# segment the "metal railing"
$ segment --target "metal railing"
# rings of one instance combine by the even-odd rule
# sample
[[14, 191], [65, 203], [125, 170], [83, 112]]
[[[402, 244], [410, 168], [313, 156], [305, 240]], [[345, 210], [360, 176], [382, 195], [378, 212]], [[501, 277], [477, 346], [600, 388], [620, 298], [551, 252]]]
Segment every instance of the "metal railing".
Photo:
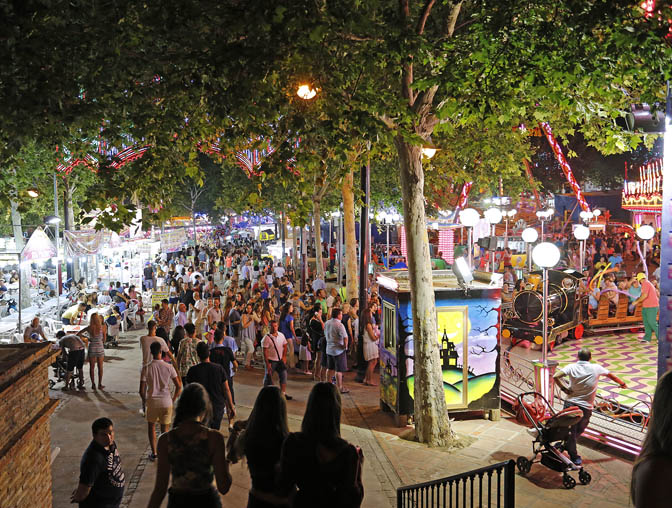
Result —
[[513, 508], [515, 504], [515, 463], [512, 459], [475, 470], [436, 480], [419, 484], [401, 487], [397, 489], [397, 508], [451, 508], [482, 507]]

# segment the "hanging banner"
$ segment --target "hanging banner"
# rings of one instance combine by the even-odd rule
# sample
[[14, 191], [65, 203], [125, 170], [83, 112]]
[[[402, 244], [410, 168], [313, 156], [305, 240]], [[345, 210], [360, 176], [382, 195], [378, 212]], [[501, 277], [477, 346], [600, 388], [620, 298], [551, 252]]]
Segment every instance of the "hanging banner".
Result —
[[51, 259], [57, 256], [56, 248], [43, 229], [37, 228], [31, 236], [24, 248], [22, 252], [22, 261], [38, 261]]
[[187, 240], [185, 229], [181, 228], [173, 230], [167, 231], [160, 234], [161, 250], [164, 253], [172, 253], [182, 249]]
[[98, 253], [102, 246], [104, 239], [104, 235], [103, 231], [87, 230], [81, 230], [79, 231], [64, 231], [64, 241], [66, 256], [73, 257], [87, 255], [92, 255]]

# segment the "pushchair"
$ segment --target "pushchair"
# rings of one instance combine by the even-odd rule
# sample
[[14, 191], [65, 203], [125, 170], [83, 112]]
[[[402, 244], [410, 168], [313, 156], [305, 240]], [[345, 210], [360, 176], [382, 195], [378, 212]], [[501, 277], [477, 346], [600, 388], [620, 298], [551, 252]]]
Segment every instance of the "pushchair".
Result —
[[[532, 465], [540, 454], [540, 462], [550, 469], [563, 473], [562, 481], [565, 488], [570, 489], [576, 487], [576, 480], [568, 473], [572, 471], [578, 471], [578, 477], [581, 484], [586, 486], [591, 480], [591, 475], [581, 466], [576, 465], [563, 453], [565, 442], [569, 435], [570, 428], [582, 419], [583, 413], [580, 408], [574, 406], [556, 412], [551, 405], [540, 393], [534, 392], [521, 393], [517, 398], [517, 404], [524, 421], [533, 427], [532, 433], [536, 435], [532, 445], [533, 455], [531, 459], [522, 456], [517, 459], [516, 464], [522, 476], [529, 473]], [[534, 401], [530, 403], [524, 400], [527, 395], [533, 397]]]
[[[57, 383], [65, 380], [65, 378], [67, 371], [67, 365], [68, 357], [67, 352], [65, 348], [61, 348], [61, 353], [56, 358], [52, 366], [55, 378], [49, 378], [49, 388], [53, 389], [56, 384]], [[73, 388], [74, 386], [74, 375], [70, 381]]]

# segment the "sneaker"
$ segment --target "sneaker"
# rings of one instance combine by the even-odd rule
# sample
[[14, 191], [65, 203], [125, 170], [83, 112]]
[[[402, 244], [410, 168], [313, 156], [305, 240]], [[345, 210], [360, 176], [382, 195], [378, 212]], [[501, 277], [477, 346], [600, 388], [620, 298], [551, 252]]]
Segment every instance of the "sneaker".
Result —
[[579, 457], [573, 458], [572, 461], [575, 465], [579, 466], [582, 465], [582, 459], [579, 455]]
[[312, 372], [310, 371], [304, 371], [304, 374], [307, 375], [312, 375]]
[[148, 460], [153, 462], [157, 459], [157, 455], [153, 453], [149, 453], [148, 458]]
[[144, 417], [145, 415], [145, 409], [141, 408], [138, 411], [138, 413]]
[[332, 376], [331, 381], [332, 384], [336, 384], [336, 377], [334, 376]]

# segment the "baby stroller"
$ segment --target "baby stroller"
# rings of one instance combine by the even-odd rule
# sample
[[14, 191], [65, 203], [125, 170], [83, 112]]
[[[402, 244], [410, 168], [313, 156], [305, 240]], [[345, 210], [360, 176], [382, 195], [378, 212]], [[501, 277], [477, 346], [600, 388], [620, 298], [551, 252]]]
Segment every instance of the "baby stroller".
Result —
[[[61, 381], [64, 381], [67, 371], [67, 363], [68, 359], [67, 352], [65, 348], [61, 348], [61, 353], [56, 358], [52, 366], [55, 378], [56, 379], [49, 379], [49, 388], [53, 389], [56, 384]], [[74, 388], [74, 375], [71, 379], [71, 384]]]
[[[584, 486], [591, 482], [591, 475], [581, 466], [577, 466], [563, 453], [565, 441], [569, 437], [570, 428], [581, 420], [583, 416], [581, 409], [575, 406], [556, 412], [546, 399], [540, 393], [534, 392], [521, 393], [517, 398], [517, 404], [525, 422], [532, 425], [531, 433], [536, 436], [531, 446], [534, 456], [530, 459], [523, 457], [518, 457], [516, 464], [522, 476], [529, 472], [533, 463], [537, 461], [537, 456], [541, 455], [540, 462], [550, 469], [563, 473], [563, 486], [568, 489], [575, 488], [576, 480], [568, 473], [572, 471], [578, 471], [579, 482]], [[526, 395], [534, 398], [533, 403], [525, 402]]]

